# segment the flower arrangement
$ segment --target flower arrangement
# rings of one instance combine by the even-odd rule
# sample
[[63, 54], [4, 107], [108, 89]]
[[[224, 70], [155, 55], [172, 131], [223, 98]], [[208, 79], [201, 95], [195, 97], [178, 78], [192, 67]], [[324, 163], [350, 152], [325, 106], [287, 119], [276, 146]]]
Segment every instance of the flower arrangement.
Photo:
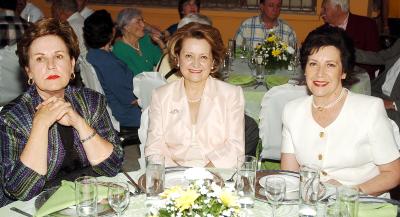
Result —
[[277, 36], [275, 34], [272, 30], [266, 38], [262, 44], [258, 44], [255, 49], [255, 55], [262, 56], [262, 63], [265, 67], [277, 69], [280, 68], [289, 68], [291, 61], [294, 56], [295, 50]]
[[201, 180], [197, 180], [192, 182], [186, 190], [185, 190], [178, 186], [166, 190], [160, 196], [166, 200], [165, 204], [154, 213], [152, 213], [152, 217], [239, 217], [239, 207], [236, 196], [234, 196], [233, 192], [222, 188], [213, 182]]

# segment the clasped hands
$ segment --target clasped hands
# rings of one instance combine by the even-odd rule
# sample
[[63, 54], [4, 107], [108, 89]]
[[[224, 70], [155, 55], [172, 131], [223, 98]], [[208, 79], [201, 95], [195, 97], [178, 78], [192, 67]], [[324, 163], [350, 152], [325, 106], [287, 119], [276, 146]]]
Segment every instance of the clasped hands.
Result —
[[77, 128], [83, 119], [73, 108], [71, 104], [64, 99], [53, 96], [44, 101], [36, 107], [35, 119], [38, 123], [43, 124], [48, 127], [52, 126], [56, 122], [62, 125], [67, 126], [71, 126]]

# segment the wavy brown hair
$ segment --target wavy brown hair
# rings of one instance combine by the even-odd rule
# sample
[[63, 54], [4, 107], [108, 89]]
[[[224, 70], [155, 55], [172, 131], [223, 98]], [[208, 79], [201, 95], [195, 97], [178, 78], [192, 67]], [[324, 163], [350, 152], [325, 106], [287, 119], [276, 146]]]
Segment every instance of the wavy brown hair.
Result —
[[67, 48], [69, 56], [75, 60], [79, 59], [78, 58], [80, 53], [79, 47], [79, 43], [76, 35], [70, 25], [66, 22], [61, 22], [53, 18], [45, 18], [31, 25], [25, 32], [23, 36], [18, 43], [16, 52], [19, 58], [19, 62], [21, 69], [25, 71], [25, 67], [29, 67], [29, 50], [31, 45], [33, 41], [41, 37], [49, 35], [53, 35], [57, 36], [63, 40]]
[[[209, 44], [211, 48], [212, 55], [213, 61], [213, 67], [211, 71], [211, 76], [218, 77], [218, 73], [216, 73], [219, 69], [221, 64], [223, 63], [225, 52], [225, 48], [219, 30], [209, 25], [202, 24], [198, 23], [189, 23], [176, 31], [174, 35], [170, 39], [167, 44], [168, 48], [169, 55], [169, 59], [171, 64], [174, 68], [178, 68], [177, 65], [178, 61], [178, 57], [182, 49], [182, 45], [184, 40], [191, 38], [198, 39], [202, 39], [206, 40]], [[182, 75], [179, 71], [177, 75]]]

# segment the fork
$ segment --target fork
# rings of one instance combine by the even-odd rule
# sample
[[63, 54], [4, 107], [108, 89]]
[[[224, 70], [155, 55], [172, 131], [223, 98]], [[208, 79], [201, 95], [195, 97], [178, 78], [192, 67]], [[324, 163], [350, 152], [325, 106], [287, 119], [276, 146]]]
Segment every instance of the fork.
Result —
[[238, 170], [236, 170], [229, 179], [226, 180], [226, 182], [234, 182], [234, 176], [236, 175], [237, 171]]

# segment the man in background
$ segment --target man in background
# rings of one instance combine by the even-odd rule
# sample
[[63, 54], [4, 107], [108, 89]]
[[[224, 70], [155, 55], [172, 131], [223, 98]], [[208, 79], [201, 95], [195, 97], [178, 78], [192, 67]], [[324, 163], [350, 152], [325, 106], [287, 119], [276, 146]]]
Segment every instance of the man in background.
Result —
[[296, 35], [292, 28], [283, 20], [279, 18], [282, 4], [282, 0], [260, 0], [260, 8], [261, 14], [247, 19], [242, 23], [235, 35], [236, 45], [241, 45], [244, 39], [248, 43], [254, 48], [258, 43], [263, 43], [265, 39], [268, 35], [270, 31], [274, 31], [277, 36], [286, 43], [293, 48], [297, 47], [297, 42]]
[[91, 8], [87, 7], [87, 4], [88, 0], [76, 0], [76, 1], [78, 5], [78, 10], [84, 19], [85, 19], [89, 16], [94, 12]]
[[21, 18], [15, 13], [17, 5], [17, 0], [0, 0], [0, 49], [8, 45], [12, 45], [16, 43], [22, 36], [25, 30], [28, 26], [27, 22]]
[[[368, 51], [375, 51], [375, 52], [380, 50], [379, 35], [377, 26], [374, 20], [367, 17], [357, 15], [350, 13], [349, 8], [349, 0], [323, 0], [321, 8], [321, 17], [327, 25], [338, 27], [344, 29], [345, 31], [352, 40], [354, 44], [355, 48]], [[357, 65], [363, 68], [369, 73], [371, 80], [375, 79], [375, 74], [374, 74], [378, 67], [372, 67], [362, 64], [364, 65]]]

